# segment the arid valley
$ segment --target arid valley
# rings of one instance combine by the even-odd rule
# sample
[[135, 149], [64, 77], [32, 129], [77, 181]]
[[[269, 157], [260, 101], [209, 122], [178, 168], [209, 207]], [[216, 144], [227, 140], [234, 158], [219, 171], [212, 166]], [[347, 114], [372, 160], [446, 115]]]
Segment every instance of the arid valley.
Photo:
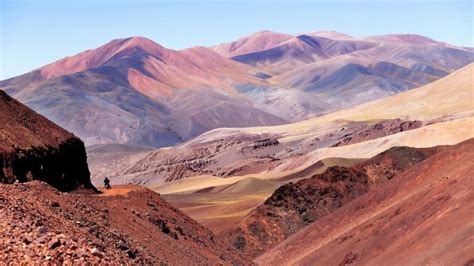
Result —
[[335, 31], [309, 31], [296, 34], [266, 30], [240, 36], [230, 41], [175, 50], [143, 36], [111, 39], [94, 48], [74, 54], [0, 81], [0, 265], [46, 264], [139, 265], [474, 265], [474, 48], [434, 39], [418, 34], [393, 33], [357, 36]]

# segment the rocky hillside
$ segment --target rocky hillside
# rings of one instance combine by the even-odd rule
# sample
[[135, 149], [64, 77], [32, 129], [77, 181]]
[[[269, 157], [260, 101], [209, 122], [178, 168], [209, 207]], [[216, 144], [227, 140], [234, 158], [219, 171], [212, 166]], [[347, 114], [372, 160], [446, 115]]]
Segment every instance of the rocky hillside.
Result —
[[220, 237], [248, 256], [254, 258], [261, 254], [308, 225], [330, 213], [377, 186], [393, 178], [399, 173], [424, 160], [439, 149], [418, 149], [406, 147], [395, 147], [359, 164], [349, 167], [334, 166], [327, 169], [324, 173], [315, 175], [310, 178], [304, 179], [294, 183], [289, 183], [280, 187], [261, 205], [240, 221], [236, 228], [221, 233]]
[[90, 175], [87, 164], [86, 152], [83, 142], [72, 134], [61, 128], [17, 101], [8, 96], [5, 92], [0, 90], [0, 183], [24, 182], [34, 180], [42, 180], [63, 191], [68, 191], [80, 188], [91, 189]]
[[322, 218], [289, 238], [256, 260], [261, 265], [380, 265], [426, 265], [430, 264], [447, 265], [472, 265], [474, 250], [473, 242], [474, 230], [472, 223], [474, 208], [474, 194], [472, 189], [474, 182], [472, 175], [474, 171], [474, 138], [446, 148], [381, 185]]
[[34, 182], [8, 185], [0, 183], [0, 261], [9, 264], [56, 263], [80, 263], [89, 262], [95, 264], [111, 263], [115, 264], [180, 265], [246, 265], [251, 263], [231, 247], [221, 242], [209, 231], [180, 211], [172, 207], [157, 194], [147, 189], [136, 186], [116, 187], [101, 194], [90, 193], [86, 194], [60, 192], [43, 182], [33, 181]]

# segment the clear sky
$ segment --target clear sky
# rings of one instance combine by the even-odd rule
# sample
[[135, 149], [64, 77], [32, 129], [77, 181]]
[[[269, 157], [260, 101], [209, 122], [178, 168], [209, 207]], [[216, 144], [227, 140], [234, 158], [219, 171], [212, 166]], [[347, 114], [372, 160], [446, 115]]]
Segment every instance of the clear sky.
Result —
[[322, 30], [334, 30], [354, 36], [378, 35], [392, 33], [410, 33], [419, 34], [461, 46], [473, 46], [473, 0], [446, 0], [442, 1], [416, 0], [394, 0], [366, 1], [348, 0], [304, 1], [300, 0], [206, 1], [98, 0], [1, 0], [0, 19], [1, 26], [0, 41], [0, 80], [27, 72], [48, 63], [84, 50], [97, 47], [113, 39], [134, 36], [145, 36], [168, 48], [179, 49], [200, 45], [207, 46], [231, 41], [250, 33], [263, 30], [269, 30], [294, 34]]

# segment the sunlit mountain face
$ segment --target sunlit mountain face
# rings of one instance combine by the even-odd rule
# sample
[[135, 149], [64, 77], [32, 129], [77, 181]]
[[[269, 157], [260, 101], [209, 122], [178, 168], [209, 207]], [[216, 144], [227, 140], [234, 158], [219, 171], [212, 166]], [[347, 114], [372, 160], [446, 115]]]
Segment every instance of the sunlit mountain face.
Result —
[[160, 147], [178, 144], [214, 128], [231, 127], [266, 126], [298, 121], [403, 92], [434, 81], [473, 61], [474, 57], [472, 50], [443, 43], [419, 35], [390, 35], [356, 38], [338, 32], [315, 32], [296, 36], [267, 31], [246, 36], [234, 42], [210, 47], [195, 47], [177, 51], [166, 48], [144, 37], [114, 40], [103, 46], [57, 61], [33, 71], [0, 83], [0, 88], [27, 105], [82, 138], [87, 145], [111, 143], [133, 144]]

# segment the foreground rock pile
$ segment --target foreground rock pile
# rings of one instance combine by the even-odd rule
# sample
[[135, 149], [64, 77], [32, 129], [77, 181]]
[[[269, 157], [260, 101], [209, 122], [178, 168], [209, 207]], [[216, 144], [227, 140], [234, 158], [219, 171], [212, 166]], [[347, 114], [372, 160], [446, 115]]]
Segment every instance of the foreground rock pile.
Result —
[[162, 200], [159, 195], [147, 189], [136, 186], [120, 187], [101, 195], [86, 191], [65, 193], [54, 189], [44, 182], [34, 181], [29, 183], [6, 185], [0, 183], [0, 261], [7, 263], [31, 263], [46, 262], [57, 263], [74, 262], [144, 264], [173, 264], [177, 265], [216, 264], [222, 263], [242, 265], [250, 263], [231, 247], [216, 240], [211, 232]]
[[[65, 262], [69, 261], [112, 262], [123, 257], [115, 250], [107, 250], [107, 256], [105, 256], [103, 243], [95, 242], [88, 238], [87, 233], [76, 230], [73, 218], [70, 212], [62, 210], [60, 203], [47, 200], [42, 202], [33, 202], [39, 198], [29, 190], [49, 189], [46, 184], [40, 183], [29, 183], [31, 184], [1, 185], [0, 190], [0, 260], [4, 262], [17, 263], [29, 263], [41, 261], [48, 262]], [[85, 209], [78, 208], [77, 212], [84, 212]]]

